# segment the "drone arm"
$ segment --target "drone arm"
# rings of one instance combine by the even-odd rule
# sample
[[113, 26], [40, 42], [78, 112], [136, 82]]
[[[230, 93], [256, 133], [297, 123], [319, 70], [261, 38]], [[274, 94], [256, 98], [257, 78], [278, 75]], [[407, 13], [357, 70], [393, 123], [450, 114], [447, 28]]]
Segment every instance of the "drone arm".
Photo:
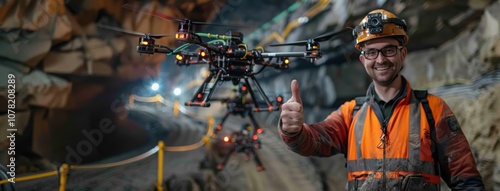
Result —
[[[252, 101], [253, 100], [255, 100], [251, 102], [253, 103], [255, 108], [259, 108], [259, 106], [257, 102], [256, 103], [255, 95], [251, 87], [252, 86], [248, 86], [249, 91], [248, 92], [250, 93]], [[261, 86], [257, 84], [257, 88], [259, 92], [259, 94], [261, 94], [262, 96], [263, 91], [261, 91], [260, 87]], [[243, 79], [245, 80], [246, 84], [250, 84], [248, 78]], [[264, 100], [266, 99], [264, 95]], [[251, 79], [254, 80], [254, 78]], [[254, 82], [256, 82], [255, 80]], [[266, 101], [267, 103], [267, 100]]]
[[304, 52], [279, 52], [275, 53], [261, 53], [261, 57], [264, 58], [282, 57], [305, 57], [307, 54]]
[[[186, 102], [185, 105], [188, 106], [193, 106], [210, 107], [210, 103], [207, 103], [207, 102], [210, 98], [213, 92], [214, 88], [215, 84], [216, 85], [220, 78], [221, 74], [219, 71], [216, 76], [215, 76], [214, 72], [211, 72], [209, 76], [205, 79], [202, 86], [199, 87], [195, 95], [190, 102]], [[216, 77], [214, 82], [214, 86], [210, 88], [207, 96], [205, 96], [203, 92], [204, 92], [207, 87], [206, 87], [210, 81], [211, 81], [214, 76]], [[204, 97], [202, 101], [198, 101], [196, 100], [200, 100], [196, 98], [200, 95]]]
[[164, 45], [156, 44], [155, 46], [156, 48], [160, 48], [168, 50], [169, 52], [173, 52], [173, 49], [170, 48]]
[[253, 130], [254, 130], [254, 134], [258, 134], [259, 133], [258, 130], [261, 129], [261, 128], [254, 117], [252, 113], [249, 113], [249, 116], [252, 123], [254, 127]]
[[[275, 111], [279, 110], [279, 107], [276, 107], [272, 106], [271, 102], [268, 98], [260, 85], [256, 79], [254, 75], [250, 76], [250, 77], [256, 86], [258, 91], [262, 98], [265, 102], [268, 107], [267, 110], [270, 111]], [[254, 111], [258, 112], [261, 111], [265, 111], [260, 108], [255, 98], [255, 94], [254, 96], [253, 91], [250, 87], [249, 89], [249, 93], [250, 93], [253, 100], [254, 106], [255, 106]], [[246, 83], [249, 84], [248, 79], [245, 78]]]
[[210, 101], [219, 101], [223, 103], [229, 102], [231, 99], [229, 98], [211, 98]]

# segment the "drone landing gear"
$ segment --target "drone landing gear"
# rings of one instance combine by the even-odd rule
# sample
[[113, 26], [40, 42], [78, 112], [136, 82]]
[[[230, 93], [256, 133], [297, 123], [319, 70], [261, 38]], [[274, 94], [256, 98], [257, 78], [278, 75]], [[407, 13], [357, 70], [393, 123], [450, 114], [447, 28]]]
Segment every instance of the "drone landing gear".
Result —
[[[256, 163], [257, 167], [256, 166], [257, 171], [264, 171], [265, 169], [265, 168], [262, 163], [255, 150], [256, 149], [250, 148], [252, 149], [248, 148], [244, 151], [246, 155], [245, 158], [247, 161], [251, 159], [253, 155], [254, 162]], [[227, 155], [226, 155], [222, 163], [220, 163], [217, 165], [217, 169], [222, 171], [229, 160], [229, 158], [235, 153], [237, 153], [236, 149], [234, 149]]]

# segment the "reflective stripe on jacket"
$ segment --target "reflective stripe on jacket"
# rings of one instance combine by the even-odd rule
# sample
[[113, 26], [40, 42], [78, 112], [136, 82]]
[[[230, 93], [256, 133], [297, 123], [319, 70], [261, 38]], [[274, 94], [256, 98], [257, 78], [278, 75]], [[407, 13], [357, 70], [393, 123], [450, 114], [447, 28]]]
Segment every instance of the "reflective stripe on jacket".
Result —
[[[388, 121], [384, 123], [377, 104], [373, 100], [372, 94], [368, 93], [369, 98], [352, 119], [351, 114], [355, 105], [354, 101], [346, 102], [338, 110], [333, 112], [322, 122], [311, 124], [304, 124], [301, 132], [292, 135], [279, 131], [283, 140], [289, 147], [293, 151], [304, 156], [330, 156], [335, 154], [342, 153], [346, 155], [348, 176], [348, 190], [405, 190], [419, 189], [428, 191], [439, 190], [440, 177], [432, 156], [430, 130], [423, 107], [416, 98], [410, 86], [405, 80], [406, 85], [405, 94], [396, 104]], [[437, 141], [436, 147], [440, 164], [441, 176], [451, 189], [478, 190], [484, 190], [482, 179], [476, 168], [475, 162], [468, 143], [458, 124], [454, 115], [451, 110], [442, 99], [430, 93], [427, 98], [434, 117]], [[387, 127], [385, 146], [380, 147], [383, 125]]]

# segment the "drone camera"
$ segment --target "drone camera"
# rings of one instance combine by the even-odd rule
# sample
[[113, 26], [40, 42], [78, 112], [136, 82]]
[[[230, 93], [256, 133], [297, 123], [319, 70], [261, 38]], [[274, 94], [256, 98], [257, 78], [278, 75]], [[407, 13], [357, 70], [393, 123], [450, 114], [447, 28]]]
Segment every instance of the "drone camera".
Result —
[[380, 13], [373, 13], [367, 15], [367, 20], [366, 24], [369, 30], [370, 34], [374, 34], [381, 33], [383, 29], [382, 14]]

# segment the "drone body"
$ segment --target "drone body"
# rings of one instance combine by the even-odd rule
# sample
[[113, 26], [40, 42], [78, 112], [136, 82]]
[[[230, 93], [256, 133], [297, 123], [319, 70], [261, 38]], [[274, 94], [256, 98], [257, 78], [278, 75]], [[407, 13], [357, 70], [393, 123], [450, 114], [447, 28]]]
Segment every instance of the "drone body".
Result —
[[[201, 64], [209, 66], [209, 74], [190, 101], [185, 103], [186, 106], [210, 107], [211, 98], [217, 86], [227, 81], [231, 81], [235, 85], [241, 82], [246, 83], [252, 100], [254, 100], [254, 111], [275, 111], [280, 108], [272, 104], [271, 100], [267, 96], [257, 80], [255, 76], [268, 66], [280, 70], [289, 69], [290, 58], [304, 58], [312, 62], [322, 57], [319, 42], [328, 40], [332, 37], [342, 33], [351, 31], [351, 27], [341, 31], [328, 33], [309, 40], [287, 43], [271, 45], [269, 46], [305, 46], [304, 52], [265, 52], [261, 46], [250, 50], [243, 40], [244, 35], [239, 32], [230, 31], [223, 35], [207, 33], [195, 33], [196, 25], [208, 25], [207, 23], [197, 22], [186, 19], [175, 18], [162, 14], [126, 7], [131, 10], [151, 15], [162, 19], [179, 22], [178, 29], [176, 34], [159, 35], [151, 34], [146, 34], [109, 27], [104, 27], [136, 35], [141, 35], [137, 48], [137, 52], [143, 54], [151, 54], [160, 53], [170, 55], [175, 53], [175, 64], [181, 66], [187, 66]], [[176, 41], [184, 44], [174, 49], [161, 45], [155, 44], [155, 38], [160, 38], [167, 36], [175, 36]], [[192, 45], [200, 46], [197, 51], [189, 51], [184, 49]], [[267, 108], [262, 108], [257, 104], [257, 100], [262, 100], [265, 102]], [[260, 96], [260, 99], [255, 94], [250, 81]], [[205, 42], [202, 37], [215, 40]], [[260, 65], [259, 71], [255, 71], [257, 65]]]

